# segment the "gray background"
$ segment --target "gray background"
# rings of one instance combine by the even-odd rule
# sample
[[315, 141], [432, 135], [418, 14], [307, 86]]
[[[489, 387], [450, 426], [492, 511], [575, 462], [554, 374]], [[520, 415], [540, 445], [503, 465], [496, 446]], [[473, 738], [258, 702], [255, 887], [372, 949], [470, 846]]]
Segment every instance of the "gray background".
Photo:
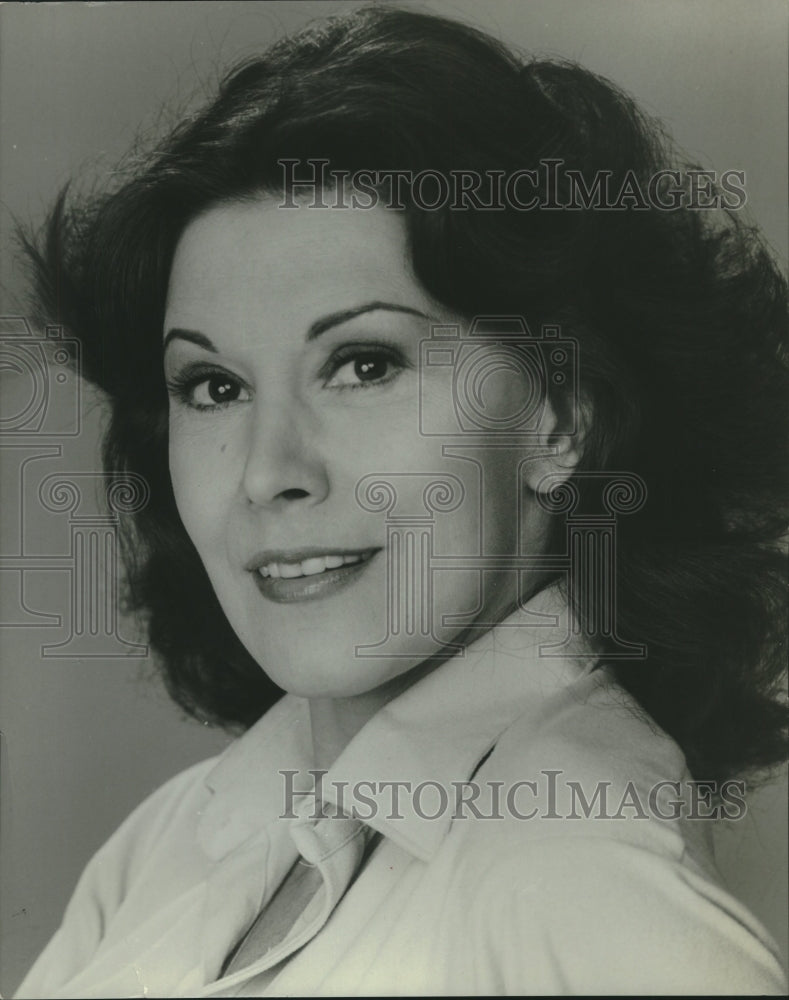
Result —
[[[0, 16], [0, 315], [25, 314], [26, 278], [10, 246], [13, 220], [38, 221], [59, 186], [69, 178], [106, 180], [138, 130], [153, 135], [208, 92], [227, 64], [312, 18], [354, 5], [347, 3], [158, 3], [99, 4], [4, 4]], [[64, 631], [27, 626], [0, 630], [0, 779], [3, 783], [0, 816], [0, 988], [8, 996], [53, 931], [84, 862], [138, 801], [171, 774], [227, 745], [227, 737], [183, 719], [162, 693], [147, 658], [45, 659], [41, 644], [62, 640]], [[620, 83], [663, 120], [686, 151], [711, 169], [745, 169], [749, 209], [784, 263], [787, 256], [786, 179], [787, 5], [781, 0], [561, 0], [436, 0], [414, 5], [464, 19], [532, 52], [572, 58]], [[762, 919], [787, 954], [785, 777], [752, 797], [747, 818], [717, 832], [718, 858], [729, 886]], [[2, 554], [17, 546], [24, 508], [29, 550], [45, 556], [65, 553], [69, 543], [65, 517], [33, 510], [19, 479], [19, 451], [2, 450]], [[22, 596], [26, 607], [68, 615], [66, 578], [58, 569], [25, 575], [23, 594], [18, 573], [0, 572], [4, 619], [14, 614]], [[104, 414], [87, 392], [82, 393], [80, 433], [62, 441], [61, 456], [47, 460], [46, 471], [98, 469], [96, 441]], [[4, 372], [2, 387], [7, 408], [24, 402], [25, 380]], [[71, 401], [54, 398], [50, 428], [69, 427]]]

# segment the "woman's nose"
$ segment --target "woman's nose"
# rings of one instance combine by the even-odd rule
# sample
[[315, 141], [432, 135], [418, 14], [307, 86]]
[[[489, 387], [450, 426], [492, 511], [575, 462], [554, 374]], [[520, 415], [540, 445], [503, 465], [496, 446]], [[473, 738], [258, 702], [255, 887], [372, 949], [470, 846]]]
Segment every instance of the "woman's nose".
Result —
[[329, 481], [325, 463], [316, 445], [316, 435], [311, 421], [302, 414], [293, 412], [296, 407], [258, 413], [251, 431], [242, 482], [242, 489], [247, 502], [255, 506], [269, 509], [287, 506], [292, 503], [314, 505], [323, 501], [329, 493]]

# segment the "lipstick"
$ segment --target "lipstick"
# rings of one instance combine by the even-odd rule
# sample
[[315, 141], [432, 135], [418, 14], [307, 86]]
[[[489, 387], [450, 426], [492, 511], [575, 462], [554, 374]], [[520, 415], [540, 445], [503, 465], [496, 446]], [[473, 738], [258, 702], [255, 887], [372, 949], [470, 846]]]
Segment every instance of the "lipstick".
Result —
[[268, 550], [260, 553], [247, 563], [245, 568], [252, 573], [256, 585], [263, 596], [276, 603], [294, 603], [325, 598], [338, 592], [355, 581], [364, 574], [380, 548], [352, 550], [344, 549], [313, 548], [296, 550]]

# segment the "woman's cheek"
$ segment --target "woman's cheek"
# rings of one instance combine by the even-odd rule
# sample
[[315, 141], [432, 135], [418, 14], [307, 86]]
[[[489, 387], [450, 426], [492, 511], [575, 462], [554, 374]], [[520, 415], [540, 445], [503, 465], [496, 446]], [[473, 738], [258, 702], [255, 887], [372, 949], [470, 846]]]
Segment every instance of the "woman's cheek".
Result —
[[177, 508], [185, 528], [199, 551], [206, 540], [211, 537], [224, 521], [228, 494], [232, 487], [231, 457], [228, 440], [222, 440], [220, 435], [199, 432], [184, 419], [171, 422], [169, 457], [172, 486]]

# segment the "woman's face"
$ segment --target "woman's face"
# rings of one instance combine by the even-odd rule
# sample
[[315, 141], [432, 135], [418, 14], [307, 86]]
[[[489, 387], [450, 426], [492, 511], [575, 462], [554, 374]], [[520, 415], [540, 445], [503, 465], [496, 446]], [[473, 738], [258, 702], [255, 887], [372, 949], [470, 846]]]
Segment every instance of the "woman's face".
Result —
[[[452, 365], [420, 365], [420, 342], [431, 336], [431, 323], [464, 324], [427, 296], [411, 272], [402, 217], [385, 209], [283, 209], [271, 198], [218, 205], [191, 223], [180, 240], [172, 268], [165, 322], [165, 371], [170, 393], [170, 468], [178, 508], [228, 619], [250, 653], [282, 688], [307, 697], [345, 697], [369, 692], [411, 669], [462, 630], [443, 616], [480, 613], [490, 620], [515, 596], [513, 573], [475, 569], [468, 556], [518, 551], [518, 503], [522, 504], [521, 551], [540, 552], [546, 525], [531, 496], [516, 483], [517, 458], [511, 449], [469, 448], [465, 459], [445, 456], [441, 445], [459, 442], [422, 433], [422, 429], [456, 427]], [[486, 403], [512, 414], [528, 385], [513, 371], [494, 368], [485, 384]], [[452, 511], [431, 513], [424, 500], [426, 485], [447, 475], [463, 485], [463, 499]], [[356, 485], [373, 473], [391, 483], [398, 499], [394, 511], [371, 510]], [[425, 573], [417, 554], [426, 531], [432, 531], [434, 555], [467, 557], [464, 566]], [[414, 517], [417, 559], [411, 570], [405, 562], [407, 524], [394, 518]], [[423, 620], [410, 621], [404, 610], [409, 601]], [[374, 657], [356, 649], [383, 642]], [[432, 634], [424, 635], [424, 614], [432, 613]]]

